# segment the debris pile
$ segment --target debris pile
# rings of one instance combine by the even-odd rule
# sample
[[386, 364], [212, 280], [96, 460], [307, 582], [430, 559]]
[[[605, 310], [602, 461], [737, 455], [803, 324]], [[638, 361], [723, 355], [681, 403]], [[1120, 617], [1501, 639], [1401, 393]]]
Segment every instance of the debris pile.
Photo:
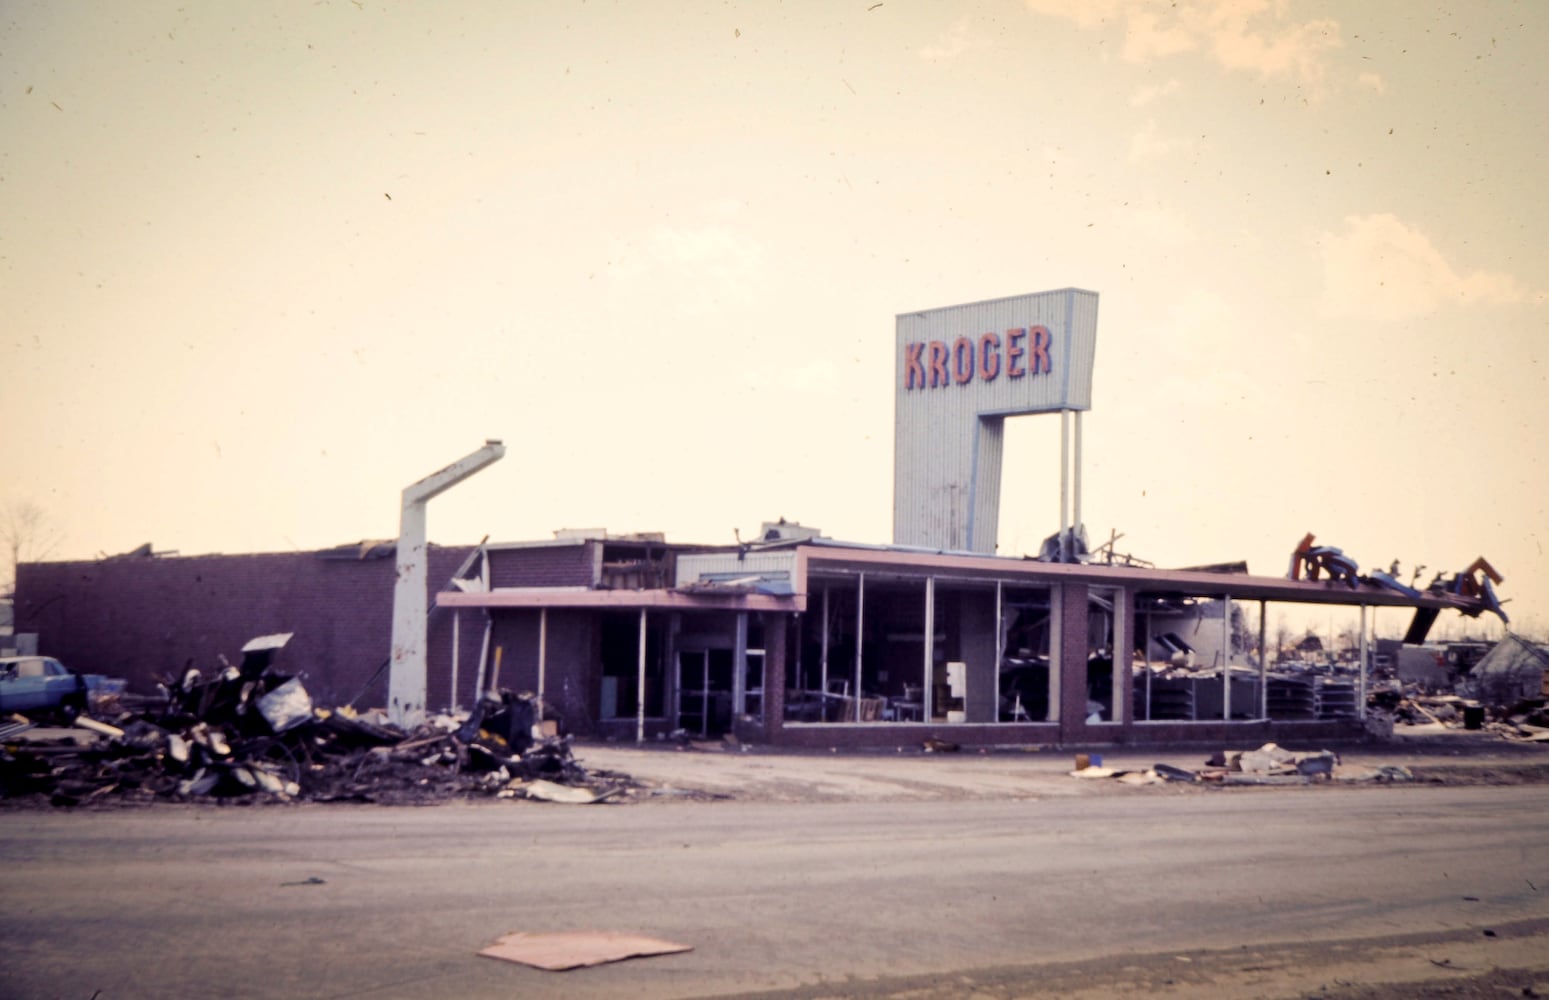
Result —
[[[1368, 697], [1369, 718], [1382, 719], [1388, 727], [1438, 727], [1448, 730], [1482, 730], [1510, 742], [1549, 742], [1549, 697], [1520, 698], [1504, 703], [1483, 703], [1478, 699], [1452, 694], [1430, 694], [1422, 692], [1416, 685], [1390, 681], [1374, 690]], [[1465, 678], [1458, 686], [1467, 689], [1470, 680]]]
[[300, 678], [275, 672], [272, 656], [289, 638], [289, 634], [257, 638], [245, 646], [241, 665], [225, 663], [209, 678], [191, 667], [167, 687], [161, 703], [119, 713], [110, 723], [84, 714], [52, 728], [16, 715], [0, 720], [0, 797], [42, 799], [63, 807], [96, 802], [128, 803], [209, 798], [237, 801], [290, 800], [427, 804], [458, 798], [488, 797], [595, 803], [629, 790], [629, 778], [604, 772], [588, 773], [572, 756], [568, 738], [534, 737], [534, 700], [504, 691], [499, 698], [486, 698], [468, 717], [438, 716], [409, 732], [392, 725], [382, 712], [315, 707]]
[[1376, 687], [1367, 698], [1369, 711], [1385, 713], [1398, 725], [1455, 724], [1462, 727], [1471, 708], [1477, 707], [1477, 703], [1455, 695], [1422, 693], [1417, 687], [1389, 681], [1386, 686]]
[[1403, 766], [1366, 766], [1344, 765], [1333, 751], [1294, 752], [1269, 743], [1256, 750], [1221, 751], [1206, 760], [1203, 767], [1194, 769], [1159, 763], [1145, 770], [1123, 770], [1102, 766], [1101, 759], [1082, 754], [1077, 756], [1076, 769], [1070, 772], [1071, 776], [1085, 779], [1112, 778], [1129, 785], [1161, 784], [1167, 782], [1200, 783], [1217, 786], [1307, 784], [1332, 781], [1349, 782], [1379, 781], [1396, 782], [1415, 780], [1413, 773]]
[[1518, 742], [1549, 743], [1549, 708], [1539, 706], [1530, 710], [1510, 715], [1503, 719], [1490, 722], [1486, 727], [1508, 740]]

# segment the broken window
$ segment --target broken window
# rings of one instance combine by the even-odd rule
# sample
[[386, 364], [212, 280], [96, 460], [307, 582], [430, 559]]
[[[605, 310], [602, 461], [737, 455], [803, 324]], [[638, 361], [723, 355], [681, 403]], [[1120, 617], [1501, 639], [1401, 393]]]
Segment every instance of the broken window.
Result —
[[[631, 718], [639, 713], [641, 617], [638, 613], [603, 613], [600, 625], [602, 677], [599, 716], [604, 719]], [[651, 718], [663, 718], [665, 683], [660, 622], [647, 618], [645, 633], [645, 670], [644, 715]]]
[[928, 706], [926, 661], [945, 663], [945, 628], [933, 612], [933, 580], [890, 575], [857, 573], [820, 582], [800, 630], [797, 664], [786, 696], [787, 723], [901, 723], [925, 721]]
[[998, 720], [1005, 723], [1054, 721], [1058, 719], [1055, 675], [1050, 671], [1056, 642], [1053, 592], [1048, 588], [1006, 586], [1000, 589], [1001, 655], [997, 694]]
[[[1133, 713], [1139, 722], [1210, 722], [1258, 720], [1264, 717], [1265, 691], [1259, 647], [1259, 607], [1251, 602], [1233, 601], [1229, 595], [1212, 596], [1153, 593], [1138, 594], [1135, 604]], [[1269, 684], [1270, 700], [1276, 698], [1273, 681]]]
[[1088, 723], [1122, 721], [1118, 697], [1119, 687], [1116, 664], [1120, 662], [1115, 655], [1121, 624], [1123, 591], [1118, 588], [1093, 587], [1088, 590], [1088, 620], [1085, 716]]

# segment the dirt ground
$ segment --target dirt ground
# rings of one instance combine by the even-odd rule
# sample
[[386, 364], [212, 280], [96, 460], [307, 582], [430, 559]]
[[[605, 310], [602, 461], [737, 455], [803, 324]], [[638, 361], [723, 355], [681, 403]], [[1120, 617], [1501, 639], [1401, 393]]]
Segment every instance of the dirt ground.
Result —
[[[864, 752], [797, 752], [720, 742], [627, 744], [582, 741], [573, 747], [577, 760], [587, 769], [628, 774], [639, 786], [629, 798], [637, 802], [726, 800], [786, 802], [907, 801], [990, 799], [1034, 799], [1091, 795], [1240, 794], [1256, 791], [1251, 787], [1176, 784], [1133, 785], [1117, 779], [1072, 778], [1076, 749], [1011, 747], [926, 753], [918, 742], [888, 750]], [[1298, 751], [1333, 749], [1342, 762], [1335, 781], [1308, 787], [1311, 792], [1369, 784], [1373, 768], [1405, 767], [1414, 778], [1400, 785], [1512, 785], [1549, 783], [1549, 743], [1511, 743], [1492, 734], [1427, 727], [1422, 733], [1385, 742], [1333, 747], [1287, 747]], [[1079, 752], [1099, 755], [1109, 770], [1142, 772], [1158, 762], [1193, 770], [1219, 750], [1257, 749], [1252, 747], [1163, 749], [1091, 748]]]
[[1411, 1000], [1415, 998], [1456, 998], [1460, 1000], [1499, 1000], [1504, 997], [1549, 997], [1549, 921], [1537, 919], [1479, 932], [1470, 931], [1361, 940], [1110, 957], [1091, 961], [864, 982], [837, 992], [831, 987], [741, 995], [746, 1000], [826, 1000], [840, 997], [875, 1000], [1093, 1000], [1115, 997], [1187, 998], [1194, 1000]]

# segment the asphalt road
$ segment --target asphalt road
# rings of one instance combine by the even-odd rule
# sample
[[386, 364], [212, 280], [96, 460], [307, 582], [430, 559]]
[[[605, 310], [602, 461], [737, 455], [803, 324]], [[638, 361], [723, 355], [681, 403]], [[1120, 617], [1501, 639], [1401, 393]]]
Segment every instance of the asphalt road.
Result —
[[[823, 995], [876, 992], [874, 979], [1000, 968], [1002, 977], [1033, 981], [1032, 965], [1162, 952], [1430, 933], [1467, 934], [1549, 918], [1549, 787], [1251, 789], [1236, 793], [1019, 800], [818, 803], [688, 802], [586, 807], [497, 802], [424, 808], [341, 806], [156, 808], [137, 812], [0, 812], [0, 929], [4, 996], [118, 999], [134, 997], [683, 997], [822, 987]], [[475, 956], [477, 950], [507, 931], [628, 930], [693, 945], [694, 951], [556, 974]]]

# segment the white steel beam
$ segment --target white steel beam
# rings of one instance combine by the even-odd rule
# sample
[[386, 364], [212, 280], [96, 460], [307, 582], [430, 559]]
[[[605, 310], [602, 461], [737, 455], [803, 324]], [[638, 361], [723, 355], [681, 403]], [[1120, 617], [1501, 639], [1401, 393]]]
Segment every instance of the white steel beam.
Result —
[[426, 544], [426, 505], [429, 500], [501, 458], [505, 449], [499, 440], [488, 440], [482, 448], [402, 490], [402, 498], [392, 630], [392, 652], [389, 679], [389, 717], [394, 724], [409, 729], [424, 721], [426, 696], [427, 574]]

